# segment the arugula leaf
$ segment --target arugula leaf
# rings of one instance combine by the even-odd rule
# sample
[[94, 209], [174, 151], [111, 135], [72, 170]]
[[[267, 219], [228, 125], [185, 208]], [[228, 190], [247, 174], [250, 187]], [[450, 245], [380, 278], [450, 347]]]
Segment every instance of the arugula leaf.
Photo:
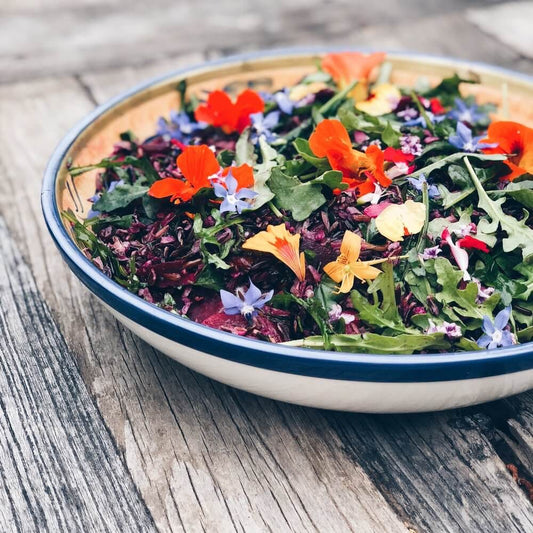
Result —
[[[444, 350], [450, 348], [451, 344], [445, 337], [443, 333], [435, 333], [422, 335], [418, 334], [401, 334], [394, 337], [390, 337], [372, 333], [365, 333], [363, 334], [346, 334], [330, 335], [328, 339], [332, 348], [338, 351], [356, 353], [399, 354], [412, 354], [430, 349], [437, 350]], [[316, 349], [325, 349], [323, 337], [318, 336], [312, 336], [306, 338], [282, 343], [291, 346], [298, 346]]]
[[497, 197], [506, 195], [509, 196], [529, 209], [533, 209], [533, 180], [525, 180], [520, 182], [514, 181], [510, 183], [501, 191], [490, 191], [489, 194]]
[[250, 129], [246, 128], [242, 133], [236, 143], [235, 150], [235, 163], [239, 166], [245, 163], [253, 167], [256, 163], [257, 157], [254, 151], [254, 147], [250, 139]]
[[481, 323], [483, 316], [487, 316], [492, 317], [493, 311], [500, 299], [500, 295], [496, 292], [482, 303], [476, 303], [478, 288], [475, 282], [468, 283], [465, 289], [459, 289], [458, 285], [464, 274], [459, 270], [454, 268], [448, 260], [444, 258], [437, 258], [434, 262], [435, 269], [437, 276], [437, 282], [442, 286], [440, 292], [436, 292], [435, 297], [443, 306], [443, 312], [449, 316], [453, 321], [457, 315], [474, 319], [470, 326], [466, 325], [467, 329], [476, 329]]
[[283, 157], [278, 154], [276, 150], [270, 146], [262, 136], [259, 139], [259, 145], [262, 158], [262, 162], [254, 166], [254, 190], [257, 194], [254, 200], [251, 210], [256, 210], [274, 198], [274, 194], [270, 189], [267, 183], [271, 175], [272, 169], [277, 166], [279, 161]]
[[471, 79], [460, 78], [456, 72], [452, 77], [445, 78], [435, 87], [425, 92], [423, 95], [428, 98], [435, 97], [440, 97], [444, 106], [453, 104], [454, 99], [462, 96], [459, 89], [460, 83], [468, 83], [472, 84], [479, 83], [479, 80], [477, 76]]
[[107, 213], [126, 207], [134, 201], [146, 195], [149, 188], [136, 182], [132, 185], [127, 183], [121, 185], [117, 185], [111, 192], [104, 191], [99, 200], [93, 204], [93, 208], [94, 210]]
[[491, 220], [490, 223], [487, 218], [482, 218], [479, 222], [478, 227], [480, 231], [486, 234], [495, 234], [500, 226], [507, 233], [507, 237], [502, 240], [502, 244], [504, 252], [509, 252], [519, 247], [522, 251], [523, 258], [527, 263], [533, 259], [533, 231], [526, 224], [529, 214], [524, 209], [524, 218], [520, 221], [511, 216], [504, 213], [502, 209], [502, 204], [505, 203], [505, 198], [501, 198], [495, 201], [491, 200], [481, 183], [470, 163], [469, 158], [465, 156], [464, 160], [478, 194], [478, 207], [482, 209], [487, 213]]
[[401, 136], [399, 129], [394, 129], [390, 121], [388, 121], [384, 129], [381, 134], [381, 139], [387, 146], [392, 147], [399, 147], [399, 140]]
[[491, 161], [502, 161], [508, 158], [506, 155], [496, 154], [475, 154], [464, 152], [459, 152], [444, 157], [420, 169], [413, 172], [405, 177], [406, 178], [418, 177], [419, 175], [424, 174], [427, 176], [433, 171], [439, 169], [452, 162], [468, 157], [472, 157], [480, 160]]
[[321, 191], [322, 187], [319, 183], [311, 182], [302, 183], [298, 178], [284, 174], [278, 166], [272, 169], [269, 181], [270, 188], [275, 195], [275, 203], [278, 207], [292, 212], [292, 217], [297, 221], [305, 220], [313, 212], [325, 203], [326, 199]]
[[533, 292], [533, 268], [524, 264], [519, 264], [513, 269], [524, 276], [519, 280], [521, 285], [525, 287], [518, 293], [514, 296], [520, 300], [529, 301], [531, 296]]

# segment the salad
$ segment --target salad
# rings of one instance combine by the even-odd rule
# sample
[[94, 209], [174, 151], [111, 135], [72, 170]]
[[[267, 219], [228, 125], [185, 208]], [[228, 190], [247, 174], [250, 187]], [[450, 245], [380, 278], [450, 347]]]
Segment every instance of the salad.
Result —
[[81, 250], [103, 273], [148, 302], [187, 319], [237, 335], [303, 347], [361, 353], [403, 354], [492, 349], [530, 341], [533, 334], [533, 129], [503, 117], [504, 111], [462, 95], [462, 87], [475, 81], [454, 75], [431, 87], [422, 79], [413, 88], [393, 84], [393, 70], [384, 53], [345, 52], [325, 55], [316, 70], [291, 86], [268, 92], [248, 88], [235, 95], [219, 89], [204, 94], [188, 94], [186, 79], [179, 84], [181, 106], [154, 124], [154, 135], [144, 141], [131, 132], [123, 132], [108, 157], [92, 165], [68, 168], [72, 177], [99, 168], [91, 210], [82, 221], [71, 210], [63, 213]]

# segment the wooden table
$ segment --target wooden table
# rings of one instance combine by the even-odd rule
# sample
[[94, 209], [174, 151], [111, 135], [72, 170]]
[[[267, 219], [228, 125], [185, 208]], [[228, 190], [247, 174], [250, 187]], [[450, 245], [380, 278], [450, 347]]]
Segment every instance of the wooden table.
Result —
[[56, 531], [205, 531], [510, 532], [533, 532], [533, 490], [533, 395], [529, 393], [492, 404], [442, 413], [405, 416], [374, 416], [318, 411], [279, 403], [228, 388], [199, 375], [162, 356], [119, 325], [67, 270], [45, 229], [39, 206], [40, 182], [46, 160], [66, 130], [98, 104], [128, 86], [151, 75], [227, 53], [266, 47], [323, 43], [411, 49], [490, 62], [533, 73], [532, 2], [517, 3], [417, 0], [372, 2], [300, 0], [190, 2], [94, 0], [69, 1], [5, 0], [0, 4], [0, 531]]

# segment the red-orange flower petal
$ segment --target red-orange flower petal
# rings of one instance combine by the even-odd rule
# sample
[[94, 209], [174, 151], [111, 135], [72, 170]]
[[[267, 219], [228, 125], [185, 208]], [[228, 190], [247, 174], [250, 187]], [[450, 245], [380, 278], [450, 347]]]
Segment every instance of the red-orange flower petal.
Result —
[[197, 146], [187, 146], [177, 158], [177, 165], [187, 180], [193, 188], [198, 189], [211, 186], [208, 177], [216, 173], [220, 170], [220, 166], [214, 154], [207, 145], [201, 145]]
[[373, 53], [368, 55], [358, 52], [343, 52], [341, 53], [332, 53], [325, 56], [322, 61], [322, 68], [325, 72], [329, 73], [336, 82], [345, 86], [356, 80], [362, 81], [368, 79], [373, 69], [384, 61], [386, 54], [382, 52]]
[[222, 173], [222, 176], [226, 177], [231, 170], [232, 176], [237, 180], [237, 190], [244, 188], [252, 189], [254, 185], [254, 176], [252, 167], [245, 163], [239, 166], [234, 166], [225, 168]]
[[327, 157], [327, 153], [333, 149], [340, 151], [350, 149], [352, 149], [351, 141], [348, 133], [346, 129], [340, 121], [335, 119], [326, 119], [319, 123], [309, 138], [309, 146], [313, 153], [318, 157]]
[[372, 161], [373, 165], [371, 172], [372, 175], [378, 182], [382, 187], [387, 187], [393, 182], [384, 172], [384, 154], [382, 150], [378, 147], [374, 145], [370, 145], [366, 150], [365, 155]]
[[156, 198], [164, 198], [171, 197], [170, 200], [177, 203], [180, 201], [186, 201], [190, 200], [196, 191], [188, 182], [173, 178], [164, 178], [153, 183], [148, 192], [149, 195]]
[[483, 153], [511, 154], [505, 163], [509, 166], [511, 172], [504, 177], [510, 181], [523, 174], [528, 173], [533, 173], [533, 129], [529, 128], [522, 124], [510, 121], [499, 121], [491, 124], [488, 129], [487, 134], [487, 138], [481, 141], [485, 143], [497, 143], [497, 147], [484, 149]]
[[251, 89], [247, 89], [239, 94], [235, 103], [232, 102], [230, 98], [224, 91], [216, 90], [211, 92], [208, 97], [206, 104], [202, 104], [198, 106], [195, 112], [195, 117], [197, 121], [202, 121], [217, 127], [222, 128], [225, 133], [231, 133], [237, 130], [240, 134], [250, 123], [250, 114], [264, 111], [264, 102], [258, 94]]

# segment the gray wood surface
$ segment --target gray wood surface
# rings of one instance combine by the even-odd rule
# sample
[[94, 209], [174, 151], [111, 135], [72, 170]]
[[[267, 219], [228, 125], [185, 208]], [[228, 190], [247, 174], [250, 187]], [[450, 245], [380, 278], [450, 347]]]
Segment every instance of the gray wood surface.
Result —
[[[532, 55], [508, 39], [504, 42], [488, 21], [495, 12], [503, 27], [518, 24], [515, 3], [411, 0], [405, 3], [295, 0], [291, 2], [177, 2], [154, 0], [147, 9], [146, 3], [88, 0], [73, 5], [63, 0], [6, 0], [0, 6], [0, 215], [5, 218], [9, 238], [0, 233], [4, 270], [0, 270], [2, 322], [0, 388], [0, 531], [41, 530], [32, 512], [39, 501], [50, 527], [60, 531], [130, 531], [155, 525], [160, 531], [206, 531], [533, 532], [533, 511], [525, 485], [533, 479], [533, 395], [529, 393], [508, 400], [464, 410], [417, 416], [368, 416], [316, 411], [262, 399], [213, 382], [162, 356], [120, 326], [68, 271], [48, 236], [39, 209], [39, 187], [45, 162], [64, 132], [97, 104], [144, 78], [228, 52], [292, 44], [342, 43], [417, 50], [482, 60], [533, 73]], [[45, 397], [35, 412], [27, 407], [51, 378], [58, 380], [52, 392], [77, 408], [52, 410], [44, 419]], [[29, 443], [26, 455], [16, 456], [17, 447], [5, 421], [17, 426], [17, 439]], [[63, 472], [70, 492], [46, 491]], [[79, 419], [89, 420], [99, 439], [73, 439], [87, 431]], [[522, 487], [514, 479], [506, 465], [515, 465]], [[11, 382], [32, 384], [28, 390], [9, 387]], [[22, 315], [6, 313], [18, 300]], [[61, 372], [52, 372], [59, 361], [71, 362]], [[72, 512], [73, 500], [87, 511]], [[2, 474], [19, 467], [16, 477]], [[152, 517], [147, 519], [140, 497]], [[33, 356], [34, 367], [23, 363]], [[48, 370], [39, 374], [37, 362]], [[109, 433], [102, 434], [103, 420]], [[83, 495], [76, 501], [68, 494]]]
[[127, 471], [96, 407], [91, 399], [68, 349], [36, 287], [27, 265], [23, 261], [0, 217], [0, 360], [0, 531], [155, 531], [154, 524]]

